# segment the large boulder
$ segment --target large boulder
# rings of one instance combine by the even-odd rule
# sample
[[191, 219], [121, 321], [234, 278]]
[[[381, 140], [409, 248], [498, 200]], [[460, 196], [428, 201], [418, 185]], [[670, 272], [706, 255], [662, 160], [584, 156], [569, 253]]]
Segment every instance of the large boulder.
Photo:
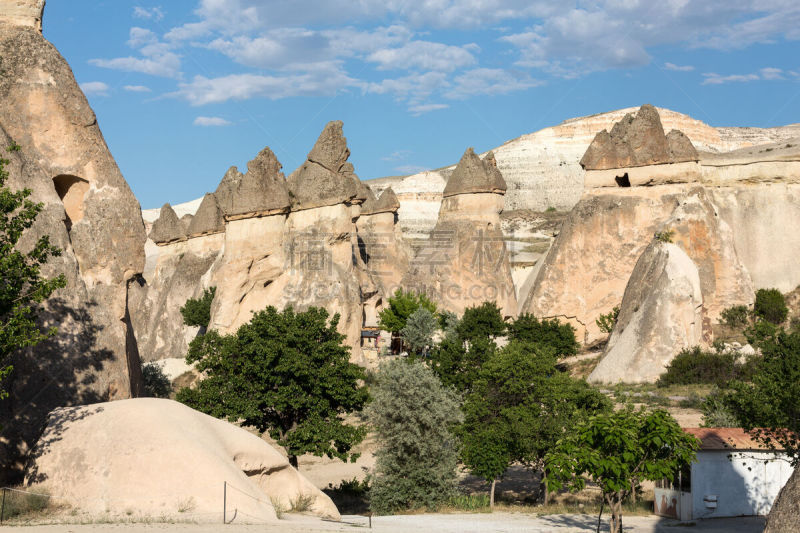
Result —
[[150, 240], [159, 245], [162, 245], [186, 239], [186, 229], [182, 221], [171, 207], [169, 203], [166, 203], [162, 206], [159, 218], [155, 221], [149, 234]]
[[290, 203], [284, 177], [280, 171], [282, 167], [275, 154], [266, 146], [255, 158], [248, 163], [248, 172], [243, 174], [234, 166], [227, 171], [215, 192], [215, 196], [227, 220], [250, 218], [256, 216], [266, 216], [287, 212]]
[[351, 165], [346, 166], [350, 153], [342, 130], [343, 126], [342, 121], [332, 121], [326, 125], [304, 163], [287, 178], [292, 204], [292, 211], [351, 203], [359, 196], [363, 197], [363, 192], [360, 188]]
[[682, 349], [699, 344], [702, 338], [703, 298], [698, 270], [687, 254], [678, 245], [653, 240], [638, 260], [626, 287], [617, 321], [602, 358], [589, 377], [589, 381], [603, 383], [629, 382], [635, 383], [656, 381], [672, 358]]
[[507, 187], [506, 183], [501, 173], [498, 169], [494, 154], [490, 151], [482, 160], [471, 147], [467, 149], [447, 182], [442, 195], [445, 198], [459, 194], [476, 193], [490, 193], [505, 194]]
[[691, 142], [687, 137], [677, 130], [671, 131], [669, 136], [665, 135], [658, 110], [652, 106], [647, 104], [642, 106], [635, 115], [629, 113], [612, 127], [611, 132], [603, 130], [596, 135], [580, 162], [581, 166], [587, 170], [603, 170], [646, 166], [657, 164], [697, 161], [699, 157]]
[[764, 533], [787, 533], [800, 531], [800, 467], [795, 469], [785, 486], [782, 488], [767, 517]]
[[26, 484], [36, 488], [46, 488], [57, 501], [67, 503], [80, 513], [90, 516], [109, 516], [123, 519], [130, 515], [139, 518], [177, 519], [218, 523], [222, 522], [224, 487], [227, 483], [226, 520], [242, 523], [260, 523], [277, 521], [274, 505], [281, 505], [285, 510], [300, 497], [310, 498], [310, 512], [319, 517], [337, 520], [341, 517], [332, 501], [290, 465], [287, 459], [261, 438], [241, 428], [193, 410], [185, 405], [169, 400], [145, 398], [54, 410], [51, 414], [44, 433], [34, 449], [26, 474]]
[[[128, 306], [128, 287], [143, 270], [145, 233], [139, 205], [104, 142], [95, 114], [79, 87], [67, 62], [39, 31], [42, 1], [23, 0], [0, 3], [0, 52], [3, 73], [0, 77], [0, 136], [4, 157], [9, 160], [10, 188], [31, 188], [33, 201], [45, 204], [42, 212], [24, 240], [29, 244], [44, 233], [65, 252], [44, 268], [45, 275], [65, 274], [69, 284], [48, 302], [42, 325], [58, 327], [58, 334], [42, 344], [14, 355], [14, 372], [5, 385], [11, 396], [1, 404], [0, 423], [3, 427], [2, 463], [12, 470], [19, 466], [12, 457], [25, 452], [39, 433], [51, 409], [70, 404], [132, 397], [139, 393], [141, 382], [137, 344]], [[16, 142], [21, 151], [10, 154], [4, 149]]]

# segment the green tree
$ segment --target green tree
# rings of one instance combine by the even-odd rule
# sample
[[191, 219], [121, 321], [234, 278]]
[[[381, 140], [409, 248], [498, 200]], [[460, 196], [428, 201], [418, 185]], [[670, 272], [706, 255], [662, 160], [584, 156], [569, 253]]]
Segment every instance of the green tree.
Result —
[[475, 380], [481, 367], [495, 352], [497, 348], [494, 338], [506, 333], [507, 325], [502, 316], [500, 309], [492, 302], [486, 302], [478, 306], [467, 308], [451, 334], [447, 335], [431, 353], [431, 367], [445, 385], [454, 387], [460, 391], [468, 391]]
[[151, 362], [142, 365], [142, 369], [143, 387], [146, 394], [151, 397], [158, 398], [169, 398], [173, 390], [172, 384], [162, 368], [156, 362]]
[[773, 324], [780, 324], [785, 321], [788, 313], [788, 309], [783, 294], [777, 289], [759, 289], [756, 293], [754, 308], [754, 314], [759, 317]]
[[507, 324], [495, 302], [485, 302], [478, 306], [469, 307], [465, 310], [456, 328], [457, 334], [464, 340], [472, 342], [478, 339], [490, 339], [504, 335], [507, 330]]
[[211, 287], [204, 290], [202, 296], [199, 298], [187, 300], [185, 304], [180, 310], [185, 325], [195, 327], [207, 328], [210, 322], [211, 307], [216, 291], [216, 287]]
[[778, 329], [773, 336], [766, 336], [757, 345], [762, 353], [762, 358], [749, 381], [735, 381], [729, 384], [731, 390], [723, 396], [723, 403], [751, 434], [770, 447], [785, 449], [792, 456], [794, 465], [800, 461], [800, 334], [797, 330], [789, 332]]
[[[584, 381], [574, 379], [556, 367], [557, 359], [551, 346], [512, 341], [482, 366], [472, 392], [467, 397], [464, 404], [465, 422], [458, 428], [462, 442], [462, 459], [470, 471], [491, 483], [490, 502], [493, 506], [495, 482], [513, 462], [519, 462], [538, 469], [542, 468], [545, 455], [575, 424], [591, 415], [609, 410], [611, 406], [606, 396], [588, 386]], [[547, 490], [544, 497], [547, 504]]]
[[530, 343], [534, 343], [552, 347], [557, 357], [562, 357], [577, 354], [580, 346], [576, 339], [574, 327], [568, 323], [563, 324], [556, 318], [539, 320], [534, 315], [525, 313], [513, 320], [508, 327], [509, 339]]
[[620, 306], [615, 306], [609, 313], [605, 314], [601, 314], [595, 321], [597, 326], [601, 332], [609, 334], [612, 332], [614, 327], [616, 323], [620, 312]]
[[367, 408], [368, 418], [377, 435], [376, 465], [370, 493], [370, 503], [373, 511], [383, 514], [399, 510], [420, 508], [435, 509], [456, 493], [458, 453], [457, 440], [451, 429], [462, 420], [458, 395], [444, 386], [424, 363], [395, 360], [382, 364], [377, 374], [377, 381], [372, 390], [373, 400]]
[[[66, 286], [66, 278], [62, 275], [52, 278], [43, 277], [41, 269], [51, 257], [60, 256], [62, 250], [50, 244], [48, 235], [41, 236], [31, 245], [25, 245], [20, 242], [25, 231], [31, 227], [44, 207], [43, 203], [35, 203], [28, 199], [31, 194], [30, 188], [14, 192], [5, 186], [9, 176], [5, 166], [10, 162], [0, 157], [0, 383], [8, 377], [14, 368], [7, 361], [13, 353], [21, 349], [33, 346], [56, 333], [56, 328], [42, 330], [37, 321], [41, 305], [56, 290]], [[7, 398], [8, 392], [0, 385], [0, 398]], [[13, 146], [9, 151], [18, 151]]]
[[420, 307], [409, 316], [406, 322], [406, 326], [400, 332], [404, 342], [409, 348], [411, 352], [417, 355], [422, 354], [426, 348], [433, 345], [433, 336], [438, 326], [438, 321], [434, 314], [424, 307]]
[[297, 313], [290, 307], [281, 312], [271, 306], [254, 315], [249, 323], [241, 326], [235, 334], [225, 336], [213, 331], [192, 340], [186, 360], [205, 376], [194, 389], [184, 388], [176, 395], [179, 401], [213, 416], [243, 423], [262, 432], [268, 431], [271, 437], [286, 449], [291, 464], [297, 468], [297, 456], [307, 453], [345, 460], [358, 458], [351, 448], [363, 440], [366, 429], [345, 423], [344, 417], [363, 408], [368, 399], [368, 391], [362, 384], [366, 377], [364, 369], [349, 362], [350, 351], [343, 343], [345, 337], [336, 330], [339, 319], [338, 313], [328, 322], [328, 312], [320, 307]]
[[576, 490], [584, 489], [587, 475], [599, 486], [603, 496], [603, 504], [608, 505], [611, 511], [610, 533], [622, 533], [622, 504], [639, 482], [645, 480], [673, 479], [683, 467], [690, 464], [695, 458], [699, 443], [696, 438], [684, 432], [678, 423], [666, 411], [656, 410], [651, 412], [627, 408], [590, 417], [587, 421], [577, 425], [576, 431], [563, 438], [547, 456], [546, 467], [549, 473], [548, 484], [551, 489], [556, 490], [566, 487]]
[[415, 311], [421, 307], [427, 309], [431, 314], [435, 315], [437, 310], [435, 304], [423, 294], [416, 294], [411, 291], [405, 292], [400, 288], [388, 300], [389, 306], [379, 313], [379, 325], [383, 330], [391, 332], [398, 335], [406, 325], [406, 321]]

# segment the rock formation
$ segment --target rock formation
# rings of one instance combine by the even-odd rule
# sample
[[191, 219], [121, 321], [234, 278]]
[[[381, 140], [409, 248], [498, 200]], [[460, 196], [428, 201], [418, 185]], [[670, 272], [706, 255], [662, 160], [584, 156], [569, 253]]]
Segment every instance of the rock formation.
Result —
[[187, 233], [181, 218], [180, 220], [168, 202], [162, 206], [159, 218], [155, 221], [149, 234], [149, 239], [158, 245], [164, 245], [179, 241], [186, 240]]
[[89, 519], [100, 516], [122, 519], [174, 519], [220, 523], [223, 518], [223, 485], [228, 483], [225, 520], [236, 523], [261, 523], [278, 522], [273, 505], [281, 505], [287, 509], [301, 496], [310, 499], [310, 513], [323, 518], [337, 520], [341, 517], [332, 501], [289, 464], [287, 459], [258, 436], [227, 422], [205, 415], [175, 401], [144, 398], [55, 410], [50, 416], [46, 430], [37, 445], [26, 473], [26, 483], [32, 487], [43, 486], [56, 501], [69, 504], [78, 514]]
[[14, 372], [8, 386], [11, 398], [1, 403], [4, 435], [3, 463], [14, 469], [12, 457], [26, 449], [44, 425], [47, 413], [57, 406], [136, 396], [141, 384], [137, 343], [128, 308], [128, 285], [143, 271], [145, 234], [139, 206], [106, 145], [89, 104], [79, 88], [66, 61], [39, 31], [43, 1], [0, 2], [0, 55], [4, 74], [0, 79], [0, 140], [5, 148], [15, 142], [21, 151], [3, 156], [11, 160], [9, 187], [33, 189], [32, 200], [46, 205], [26, 239], [30, 244], [37, 235], [46, 234], [65, 252], [45, 269], [46, 275], [65, 274], [69, 284], [48, 302], [43, 325], [58, 327], [58, 335], [32, 349], [14, 356]]
[[639, 258], [629, 279], [623, 296], [617, 321], [601, 360], [589, 377], [589, 381], [602, 383], [629, 382], [655, 382], [675, 355], [682, 349], [697, 345], [702, 341], [703, 297], [698, 269], [686, 253], [677, 245], [653, 240]]
[[227, 221], [224, 236], [224, 253], [211, 275], [211, 285], [218, 287], [212, 310], [212, 322], [210, 327], [228, 334], [250, 320], [253, 311], [258, 311], [270, 304], [277, 304], [279, 290], [274, 283], [283, 272], [285, 265], [283, 245], [285, 226], [290, 200], [284, 176], [280, 171], [281, 165], [270, 149], [265, 147], [248, 166], [248, 172], [243, 175], [233, 166], [226, 174], [216, 192]]
[[379, 312], [394, 292], [401, 287], [401, 280], [408, 269], [410, 252], [397, 225], [397, 211], [400, 205], [392, 188], [386, 188], [378, 199], [369, 189], [367, 199], [362, 206], [360, 217], [357, 221], [359, 255], [372, 279], [379, 283], [379, 290], [373, 298], [364, 301], [364, 326], [377, 326]]
[[658, 111], [652, 105], [643, 105], [635, 115], [629, 114], [613, 126], [610, 133], [604, 129], [596, 135], [580, 162], [581, 166], [587, 170], [603, 170], [695, 161], [699, 159], [697, 152], [687, 137], [679, 130], [672, 130], [669, 135], [665, 135]]
[[791, 476], [784, 487], [782, 488], [767, 517], [764, 533], [786, 533], [800, 530], [800, 469], [795, 468]]
[[189, 238], [220, 233], [225, 232], [225, 224], [223, 212], [220, 208], [215, 195], [208, 192], [204, 197], [195, 215], [192, 219], [187, 231]]
[[470, 147], [465, 153], [449, 180], [439, 213], [439, 218], [427, 245], [418, 252], [402, 282], [405, 288], [427, 293], [444, 308], [459, 314], [467, 307], [481, 304], [485, 301], [495, 301], [506, 316], [516, 315], [516, 299], [507, 252], [500, 225], [505, 183], [491, 151], [482, 161]]

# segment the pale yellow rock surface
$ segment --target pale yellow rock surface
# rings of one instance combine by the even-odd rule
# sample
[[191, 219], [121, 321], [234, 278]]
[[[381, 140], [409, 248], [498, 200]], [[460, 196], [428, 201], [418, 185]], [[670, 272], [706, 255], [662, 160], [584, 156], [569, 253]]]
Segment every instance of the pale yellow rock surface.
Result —
[[698, 270], [690, 258], [679, 246], [654, 240], [644, 251], [637, 262], [626, 287], [617, 321], [601, 360], [588, 379], [592, 383], [653, 383], [664, 372], [667, 365], [680, 350], [699, 344], [702, 338], [703, 298]]
[[311, 497], [311, 513], [320, 517], [338, 520], [340, 515], [331, 500], [293, 468], [279, 452], [257, 436], [241, 428], [198, 412], [174, 401], [147, 398], [60, 409], [52, 413], [26, 474], [26, 483], [38, 487], [45, 487], [53, 497], [90, 516], [147, 517], [221, 523], [223, 511], [223, 484], [229, 483], [226, 513], [227, 519], [242, 523], [260, 523], [277, 521], [273, 502], [287, 508], [300, 496]]

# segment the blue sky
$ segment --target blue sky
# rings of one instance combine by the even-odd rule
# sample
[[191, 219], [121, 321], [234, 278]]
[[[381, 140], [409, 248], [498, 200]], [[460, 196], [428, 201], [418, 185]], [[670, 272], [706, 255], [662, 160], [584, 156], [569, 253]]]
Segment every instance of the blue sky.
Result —
[[131, 2], [118, 0], [47, 0], [43, 33], [65, 55], [93, 106], [109, 146], [143, 208], [190, 200], [214, 189], [230, 164], [242, 168], [263, 146], [271, 146], [288, 174], [301, 164], [327, 120], [343, 119], [356, 171], [362, 179], [409, 173], [454, 163], [469, 145], [481, 152], [516, 137], [573, 117], [648, 103], [684, 112], [715, 126], [772, 126], [800, 122], [800, 4], [795, 0], [602, 0], [567, 2], [527, 0], [171, 0]]

